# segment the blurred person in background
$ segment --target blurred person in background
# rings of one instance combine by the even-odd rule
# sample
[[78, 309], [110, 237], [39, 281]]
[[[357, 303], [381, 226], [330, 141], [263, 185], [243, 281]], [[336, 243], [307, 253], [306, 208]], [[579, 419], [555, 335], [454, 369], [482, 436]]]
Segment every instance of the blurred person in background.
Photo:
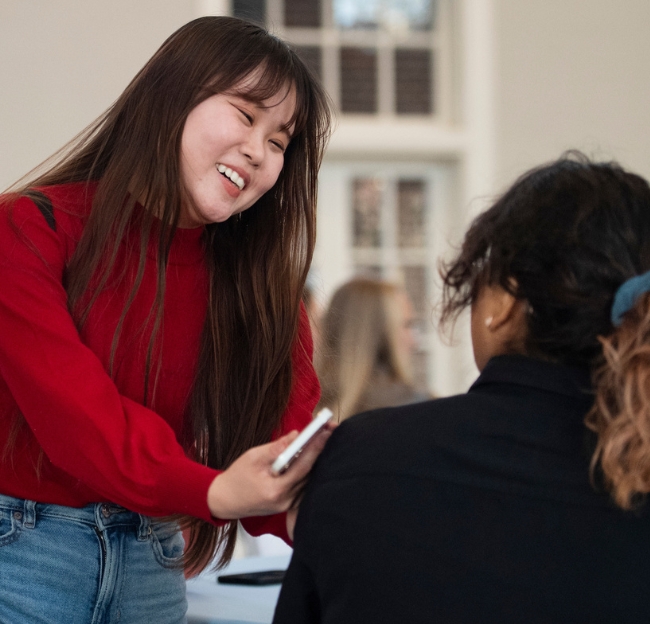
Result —
[[475, 219], [456, 258], [444, 267], [443, 320], [451, 321], [463, 310], [471, 308], [471, 336], [479, 377], [466, 394], [358, 415], [341, 424], [332, 435], [313, 472], [298, 516], [293, 556], [279, 597], [274, 624], [440, 623], [547, 624], [641, 623], [650, 621], [650, 510], [646, 499], [650, 486], [650, 187], [645, 180], [613, 163], [595, 163], [576, 153], [525, 174], [491, 208]]
[[417, 346], [414, 325], [412, 305], [404, 289], [392, 282], [359, 277], [345, 283], [334, 294], [321, 320], [320, 344], [315, 353], [315, 362], [322, 389], [320, 407], [330, 407], [339, 422], [358, 412], [383, 407], [408, 404], [429, 399], [431, 396], [415, 388], [412, 375], [412, 355]]

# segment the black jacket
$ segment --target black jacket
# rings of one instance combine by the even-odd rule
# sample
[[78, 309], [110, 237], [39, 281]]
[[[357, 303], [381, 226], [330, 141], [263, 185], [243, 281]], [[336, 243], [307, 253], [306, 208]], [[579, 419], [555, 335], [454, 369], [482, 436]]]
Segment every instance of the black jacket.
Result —
[[317, 464], [299, 513], [293, 557], [279, 599], [273, 624], [448, 623], [602, 623], [650, 622], [650, 517], [645, 507], [635, 513], [619, 511], [605, 494], [595, 492], [589, 481], [590, 442], [583, 420], [592, 402], [588, 373], [515, 355], [493, 358], [467, 394], [404, 407], [378, 410], [356, 416], [343, 423], [334, 433]]

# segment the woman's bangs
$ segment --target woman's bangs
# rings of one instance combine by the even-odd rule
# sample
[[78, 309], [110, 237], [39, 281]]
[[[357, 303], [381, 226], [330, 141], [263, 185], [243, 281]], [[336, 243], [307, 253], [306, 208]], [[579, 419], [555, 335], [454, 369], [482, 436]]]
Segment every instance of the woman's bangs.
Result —
[[258, 79], [253, 83], [242, 88], [237, 88], [237, 94], [261, 106], [265, 101], [282, 93], [282, 100], [289, 96], [292, 89], [296, 92], [296, 105], [292, 116], [288, 123], [289, 127], [294, 126], [293, 136], [301, 133], [307, 125], [310, 107], [310, 101], [308, 83], [303, 73], [289, 57], [278, 58], [278, 55], [271, 55], [250, 71], [248, 75], [258, 72]]

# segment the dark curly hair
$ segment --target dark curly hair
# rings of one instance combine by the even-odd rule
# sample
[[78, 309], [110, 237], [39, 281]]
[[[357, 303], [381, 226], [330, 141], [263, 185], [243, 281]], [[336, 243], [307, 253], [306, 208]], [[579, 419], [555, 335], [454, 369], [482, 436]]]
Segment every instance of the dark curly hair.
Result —
[[616, 163], [595, 163], [579, 152], [567, 152], [559, 160], [527, 172], [489, 209], [475, 219], [466, 235], [458, 256], [440, 269], [444, 284], [442, 316], [443, 323], [455, 318], [460, 311], [471, 304], [482, 284], [497, 285], [529, 304], [526, 352], [530, 355], [568, 364], [592, 366], [602, 351], [597, 337], [611, 334], [610, 311], [615, 291], [626, 279], [650, 269], [650, 189], [647, 182], [639, 176], [625, 171]]

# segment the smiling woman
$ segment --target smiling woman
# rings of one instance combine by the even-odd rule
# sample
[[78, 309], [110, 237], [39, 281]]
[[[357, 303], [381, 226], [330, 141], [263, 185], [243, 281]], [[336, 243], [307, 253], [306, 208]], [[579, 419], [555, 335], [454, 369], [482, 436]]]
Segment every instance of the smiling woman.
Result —
[[[320, 393], [312, 362], [312, 338], [301, 298], [314, 247], [317, 175], [329, 131], [330, 107], [322, 89], [288, 46], [259, 27], [235, 18], [207, 17], [191, 22], [172, 34], [111, 107], [36, 177], [19, 183], [0, 198], [0, 498], [0, 622], [103, 621], [176, 623], [185, 620], [183, 566], [190, 572], [204, 568], [218, 551], [220, 565], [232, 556], [239, 518], [250, 534], [273, 533], [290, 542], [296, 495], [329, 434], [325, 430], [283, 476], [273, 476], [270, 464], [310, 421]], [[189, 538], [184, 554], [180, 526]]]

